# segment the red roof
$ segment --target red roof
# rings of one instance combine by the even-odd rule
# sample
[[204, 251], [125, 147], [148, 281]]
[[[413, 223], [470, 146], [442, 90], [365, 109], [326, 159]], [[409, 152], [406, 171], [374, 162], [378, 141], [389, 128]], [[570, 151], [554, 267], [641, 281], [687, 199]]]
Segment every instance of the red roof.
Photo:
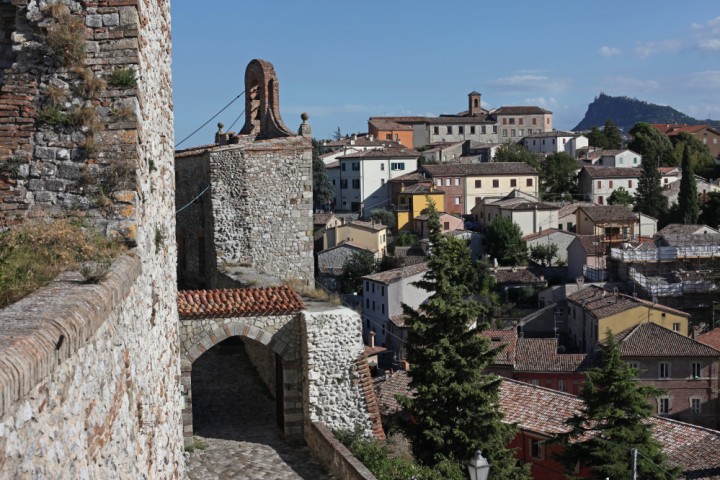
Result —
[[177, 299], [179, 316], [183, 319], [217, 317], [236, 317], [266, 315], [282, 315], [296, 313], [304, 309], [304, 304], [299, 295], [287, 286], [277, 287], [206, 290], [191, 290], [179, 291]]
[[714, 348], [720, 350], [720, 328], [716, 328], [699, 336], [695, 339], [698, 341]]
[[651, 124], [651, 126], [657, 129], [666, 135], [670, 136], [677, 135], [682, 132], [695, 133], [709, 127], [709, 125], [698, 125], [676, 124]]

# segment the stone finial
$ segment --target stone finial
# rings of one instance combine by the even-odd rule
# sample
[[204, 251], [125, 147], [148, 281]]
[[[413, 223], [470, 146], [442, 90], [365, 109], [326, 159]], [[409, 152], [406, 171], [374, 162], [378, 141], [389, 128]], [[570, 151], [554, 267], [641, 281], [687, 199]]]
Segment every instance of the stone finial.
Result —
[[228, 143], [228, 134], [224, 132], [224, 125], [221, 121], [216, 125], [218, 126], [218, 130], [215, 135], [215, 143], [223, 145]]
[[311, 126], [306, 122], [309, 118], [308, 113], [304, 112], [301, 115], [302, 123], [298, 130], [298, 134], [306, 138], [312, 138], [312, 131]]
[[217, 123], [218, 131], [217, 133], [221, 135], [225, 132], [223, 131], [224, 127], [224, 124], [221, 122]]
[[292, 132], [285, 126], [280, 115], [279, 102], [279, 83], [272, 64], [264, 60], [254, 59], [248, 64], [245, 74], [245, 124], [240, 132], [241, 135], [254, 135], [259, 138], [272, 138], [293, 136]]

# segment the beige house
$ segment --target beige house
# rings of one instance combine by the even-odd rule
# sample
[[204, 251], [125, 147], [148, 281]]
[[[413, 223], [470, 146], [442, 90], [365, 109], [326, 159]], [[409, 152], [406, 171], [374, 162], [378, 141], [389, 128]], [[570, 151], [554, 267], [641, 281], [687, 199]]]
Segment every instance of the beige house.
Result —
[[510, 219], [520, 227], [523, 236], [554, 228], [558, 225], [558, 206], [538, 201], [536, 197], [523, 193], [514, 189], [511, 193], [500, 199], [484, 198], [471, 210], [471, 214], [482, 230], [487, 229], [495, 218], [502, 216]]
[[638, 223], [638, 215], [626, 207], [621, 205], [594, 205], [592, 206], [584, 206], [577, 209], [576, 214], [576, 233], [580, 235], [592, 235], [604, 237], [608, 240], [614, 239], [621, 240], [631, 238], [636, 234], [636, 226]]
[[[456, 215], [445, 213], [439, 213], [439, 219], [442, 231], [443, 232], [458, 230], [462, 230], [464, 227], [464, 222], [462, 218]], [[425, 214], [417, 216], [414, 220], [414, 232], [418, 234], [422, 238], [427, 238], [429, 235], [429, 228], [428, 224], [429, 216]]]
[[328, 241], [328, 249], [345, 242], [349, 242], [373, 251], [378, 259], [382, 259], [387, 253], [387, 227], [379, 223], [356, 220], [339, 225], [327, 233]]

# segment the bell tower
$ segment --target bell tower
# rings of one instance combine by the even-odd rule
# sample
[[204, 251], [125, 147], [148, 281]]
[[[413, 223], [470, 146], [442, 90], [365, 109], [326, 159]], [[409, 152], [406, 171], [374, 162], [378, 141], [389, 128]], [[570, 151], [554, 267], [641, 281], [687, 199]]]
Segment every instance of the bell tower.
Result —
[[244, 135], [253, 135], [259, 138], [272, 138], [294, 136], [294, 133], [285, 126], [280, 115], [279, 106], [279, 83], [273, 65], [265, 60], [255, 59], [248, 64], [245, 74], [245, 123], [239, 134]]
[[482, 114], [481, 99], [481, 95], [478, 91], [474, 91], [468, 94], [469, 100], [469, 106], [468, 111], [470, 116], [476, 116]]

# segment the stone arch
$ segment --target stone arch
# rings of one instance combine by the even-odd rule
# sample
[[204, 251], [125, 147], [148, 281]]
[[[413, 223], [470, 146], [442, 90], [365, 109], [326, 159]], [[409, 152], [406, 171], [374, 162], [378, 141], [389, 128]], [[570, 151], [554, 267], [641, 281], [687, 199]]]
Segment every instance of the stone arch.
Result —
[[183, 432], [186, 446], [192, 444], [193, 429], [192, 418], [192, 366], [204, 353], [228, 338], [237, 337], [254, 341], [266, 347], [275, 354], [276, 382], [275, 398], [276, 397], [278, 425], [289, 439], [303, 439], [303, 394], [301, 369], [302, 367], [301, 352], [296, 331], [299, 327], [299, 321], [290, 321], [283, 324], [274, 333], [267, 329], [254, 325], [247, 319], [240, 318], [229, 320], [225, 319], [181, 320], [181, 334], [183, 338], [181, 350], [181, 380], [184, 392], [183, 423]]

